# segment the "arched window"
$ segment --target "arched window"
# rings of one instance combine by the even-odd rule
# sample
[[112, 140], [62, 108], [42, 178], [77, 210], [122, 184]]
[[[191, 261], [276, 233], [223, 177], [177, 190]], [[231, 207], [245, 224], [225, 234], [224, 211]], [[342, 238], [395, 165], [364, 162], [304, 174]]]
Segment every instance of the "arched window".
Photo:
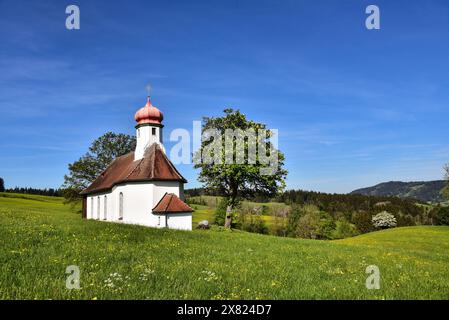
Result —
[[100, 203], [100, 198], [98, 195], [97, 200], [97, 219], [100, 220], [100, 208], [101, 210]]
[[104, 220], [107, 220], [107, 197], [105, 194], [104, 199]]
[[123, 209], [124, 203], [123, 194], [124, 193], [120, 192], [119, 197], [119, 220], [123, 220]]
[[90, 202], [91, 206], [89, 215], [92, 220], [94, 217], [94, 198], [92, 197], [90, 197]]

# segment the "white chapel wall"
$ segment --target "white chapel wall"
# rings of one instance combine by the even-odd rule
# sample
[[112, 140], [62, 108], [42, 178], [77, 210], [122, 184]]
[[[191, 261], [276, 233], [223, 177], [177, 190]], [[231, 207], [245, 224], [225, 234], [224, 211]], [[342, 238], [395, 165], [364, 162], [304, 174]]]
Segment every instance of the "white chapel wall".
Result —
[[184, 213], [179, 213], [167, 214], [167, 227], [171, 229], [188, 230], [192, 230], [192, 213], [188, 212]]
[[113, 189], [113, 195], [115, 208], [114, 209], [115, 217], [114, 221], [119, 221], [119, 202], [120, 193], [123, 193], [123, 220], [120, 220], [124, 223], [137, 224], [141, 225], [152, 226], [151, 216], [153, 199], [153, 187], [152, 183], [136, 182], [115, 186]]
[[[113, 187], [112, 191], [87, 196], [87, 219], [91, 219], [98, 220], [98, 207], [100, 210], [100, 221], [110, 221], [149, 226], [159, 228], [167, 227], [175, 229], [191, 230], [192, 220], [192, 213], [180, 213], [164, 215], [160, 215], [152, 214], [152, 209], [161, 199], [167, 193], [172, 193], [182, 198], [182, 183], [175, 181], [155, 181], [153, 182], [137, 182], [124, 184]], [[119, 220], [120, 200], [120, 193], [123, 193], [123, 219]], [[104, 205], [106, 195], [106, 215]], [[100, 205], [97, 204], [99, 199]]]
[[166, 193], [173, 193], [179, 197], [180, 197], [180, 185], [181, 183], [177, 181], [155, 181], [154, 184], [154, 191], [153, 207], [157, 205], [157, 204], [164, 195]]

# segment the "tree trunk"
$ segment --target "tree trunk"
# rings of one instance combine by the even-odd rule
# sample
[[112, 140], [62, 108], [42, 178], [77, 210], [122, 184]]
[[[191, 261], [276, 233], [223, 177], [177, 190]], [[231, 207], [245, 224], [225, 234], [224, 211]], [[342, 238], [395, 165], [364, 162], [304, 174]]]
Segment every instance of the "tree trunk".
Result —
[[225, 223], [224, 227], [229, 229], [231, 228], [232, 218], [232, 207], [231, 205], [227, 205], [226, 212]]

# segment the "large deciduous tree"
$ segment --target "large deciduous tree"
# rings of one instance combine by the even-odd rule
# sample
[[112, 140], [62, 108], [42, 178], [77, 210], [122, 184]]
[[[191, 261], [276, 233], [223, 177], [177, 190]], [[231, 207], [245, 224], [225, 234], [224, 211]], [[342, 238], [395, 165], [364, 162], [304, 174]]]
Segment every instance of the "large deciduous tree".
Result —
[[117, 157], [127, 154], [135, 149], [136, 141], [135, 137], [125, 134], [117, 134], [112, 132], [108, 132], [93, 141], [87, 153], [83, 155], [80, 159], [68, 165], [69, 174], [64, 176], [63, 193], [67, 203], [74, 203], [81, 199], [79, 193], [90, 185], [100, 173], [104, 171], [111, 162]]
[[0, 178], [0, 192], [5, 192], [5, 189], [4, 182], [3, 178]]
[[[201, 148], [194, 154], [195, 168], [200, 169], [199, 181], [203, 183], [207, 189], [220, 193], [225, 197], [226, 207], [225, 227], [230, 229], [232, 221], [232, 213], [242, 199], [259, 195], [266, 197], [271, 197], [284, 188], [287, 171], [283, 168], [284, 162], [284, 154], [276, 149], [270, 140], [273, 135], [272, 131], [267, 129], [265, 124], [259, 123], [249, 120], [239, 110], [225, 109], [222, 117], [203, 117]], [[267, 163], [267, 156], [277, 161]], [[252, 133], [255, 133], [257, 144], [252, 138]]]

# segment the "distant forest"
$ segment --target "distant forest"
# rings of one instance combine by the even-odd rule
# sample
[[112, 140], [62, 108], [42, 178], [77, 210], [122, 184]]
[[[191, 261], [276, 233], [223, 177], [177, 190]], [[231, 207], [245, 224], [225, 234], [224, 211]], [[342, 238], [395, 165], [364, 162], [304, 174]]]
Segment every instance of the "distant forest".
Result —
[[63, 196], [62, 194], [62, 190], [58, 189], [49, 188], [44, 189], [30, 188], [18, 187], [14, 187], [16, 188], [5, 189], [4, 193], [5, 192], [12, 193], [29, 194], [33, 195], [52, 196], [59, 197]]
[[[371, 196], [356, 194], [331, 194], [311, 191], [295, 190], [288, 190], [271, 199], [260, 197], [255, 197], [249, 200], [262, 203], [271, 201], [284, 203], [288, 205], [314, 205], [320, 210], [333, 215], [340, 213], [345, 213], [364, 212], [374, 214], [385, 210], [399, 217], [401, 216], [408, 220], [413, 217], [418, 217], [423, 215], [427, 209], [426, 203], [416, 199], [403, 199], [398, 197], [386, 196]], [[218, 193], [211, 192], [201, 188], [184, 190], [187, 197], [192, 197], [204, 195], [219, 196]], [[400, 221], [400, 224], [408, 225], [413, 224], [412, 221]]]
[[62, 191], [61, 189], [46, 188], [44, 189], [35, 188], [27, 187], [18, 187], [7, 189], [5, 188], [5, 184], [4, 179], [0, 177], [0, 192], [16, 193], [23, 194], [39, 195], [46, 196], [54, 196], [58, 197], [63, 196]]
[[[289, 205], [293, 204], [304, 205], [310, 204], [315, 205], [322, 210], [329, 212], [337, 212], [361, 210], [370, 210], [373, 206], [377, 206], [381, 205], [391, 207], [391, 212], [396, 213], [395, 207], [405, 209], [404, 211], [411, 213], [416, 209], [416, 204], [426, 204], [422, 201], [417, 199], [403, 199], [398, 197], [388, 196], [369, 196], [358, 194], [332, 194], [312, 191], [296, 190], [288, 190], [281, 193], [274, 198], [254, 197], [248, 200], [261, 203], [274, 201], [275, 202], [281, 202]], [[203, 188], [185, 189], [185, 196], [192, 197], [205, 195], [216, 196], [221, 196], [216, 192], [206, 190]]]

